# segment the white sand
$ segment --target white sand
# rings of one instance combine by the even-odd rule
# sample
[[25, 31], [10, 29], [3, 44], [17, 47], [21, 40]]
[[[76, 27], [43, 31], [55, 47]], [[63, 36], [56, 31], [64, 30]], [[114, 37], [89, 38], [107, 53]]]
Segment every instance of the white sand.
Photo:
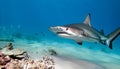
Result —
[[102, 67], [91, 62], [90, 62], [83, 60], [79, 60], [71, 58], [55, 57], [53, 57], [55, 61], [55, 69], [105, 69], [103, 68]]
[[[72, 57], [76, 57], [80, 59], [84, 59], [84, 60], [80, 60], [71, 58], [62, 57], [53, 57], [55, 61], [55, 69], [120, 69], [120, 63], [119, 59], [120, 61], [120, 56], [118, 55], [107, 53], [101, 52], [103, 51], [97, 51], [88, 49], [81, 47], [83, 48], [77, 48], [71, 44], [68, 44], [64, 43], [66, 44], [57, 43], [53, 42], [55, 43], [46, 42], [48, 43], [40, 42], [42, 43], [34, 43], [30, 44], [25, 41], [21, 40], [23, 41], [15, 42], [14, 44], [15, 46], [14, 47], [20, 48], [24, 48], [33, 58], [34, 59], [40, 59], [38, 58], [42, 56], [40, 55], [43, 55], [47, 53], [46, 50], [52, 47], [57, 51], [58, 55], [65, 56], [69, 55], [69, 57], [71, 56]], [[0, 46], [2, 47], [8, 43], [0, 42]], [[86, 60], [90, 60], [92, 62], [86, 61]]]

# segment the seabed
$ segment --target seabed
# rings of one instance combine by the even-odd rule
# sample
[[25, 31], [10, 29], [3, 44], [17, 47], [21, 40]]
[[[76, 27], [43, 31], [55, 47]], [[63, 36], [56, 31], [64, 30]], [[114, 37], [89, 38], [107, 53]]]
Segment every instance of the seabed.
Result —
[[120, 61], [120, 56], [110, 53], [105, 53], [104, 51], [94, 50], [89, 49], [82, 46], [82, 47], [75, 46], [74, 44], [68, 42], [63, 42], [63, 43], [55, 41], [51, 41], [46, 39], [39, 42], [40, 41], [32, 41], [24, 39], [15, 39], [14, 42], [8, 40], [6, 41], [4, 40], [0, 41], [1, 48], [0, 51], [0, 65], [1, 69], [120, 69], [120, 65], [119, 67]]

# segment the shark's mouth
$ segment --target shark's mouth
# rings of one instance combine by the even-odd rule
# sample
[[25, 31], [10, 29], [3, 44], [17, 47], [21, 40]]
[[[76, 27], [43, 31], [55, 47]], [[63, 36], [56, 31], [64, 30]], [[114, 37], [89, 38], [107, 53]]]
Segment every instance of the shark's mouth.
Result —
[[58, 32], [55, 34], [63, 34], [72, 35], [66, 32]]

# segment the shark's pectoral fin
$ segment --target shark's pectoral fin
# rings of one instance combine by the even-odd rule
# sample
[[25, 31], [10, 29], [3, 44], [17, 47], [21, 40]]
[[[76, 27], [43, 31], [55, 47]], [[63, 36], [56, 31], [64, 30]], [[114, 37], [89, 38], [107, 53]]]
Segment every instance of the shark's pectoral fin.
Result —
[[82, 45], [82, 42], [77, 42], [77, 44]]
[[77, 44], [82, 45], [82, 41], [76, 41], [75, 39], [75, 41]]

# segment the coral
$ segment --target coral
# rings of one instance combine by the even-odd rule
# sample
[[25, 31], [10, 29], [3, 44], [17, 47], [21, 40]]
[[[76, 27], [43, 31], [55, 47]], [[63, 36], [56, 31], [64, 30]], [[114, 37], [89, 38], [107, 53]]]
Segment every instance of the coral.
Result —
[[8, 56], [3, 55], [5, 54], [0, 53], [0, 65], [5, 65], [6, 64], [10, 61], [10, 57]]
[[[55, 63], [53, 59], [47, 56], [43, 57], [43, 59], [40, 59], [36, 61], [29, 58], [26, 58], [27, 52], [24, 51], [20, 49], [14, 49], [12, 43], [9, 43], [9, 44], [2, 48], [1, 47], [0, 54], [0, 69], [55, 69], [54, 64], [55, 66]], [[20, 58], [22, 59], [19, 59]]]
[[53, 59], [52, 59], [47, 56], [43, 57], [43, 58], [44, 59], [36, 61], [32, 60], [28, 59], [30, 60], [21, 59], [23, 60], [16, 60], [18, 59], [14, 60], [12, 58], [11, 62], [7, 63], [9, 64], [6, 64], [4, 68], [9, 69], [55, 69], [54, 64], [54, 63]]

